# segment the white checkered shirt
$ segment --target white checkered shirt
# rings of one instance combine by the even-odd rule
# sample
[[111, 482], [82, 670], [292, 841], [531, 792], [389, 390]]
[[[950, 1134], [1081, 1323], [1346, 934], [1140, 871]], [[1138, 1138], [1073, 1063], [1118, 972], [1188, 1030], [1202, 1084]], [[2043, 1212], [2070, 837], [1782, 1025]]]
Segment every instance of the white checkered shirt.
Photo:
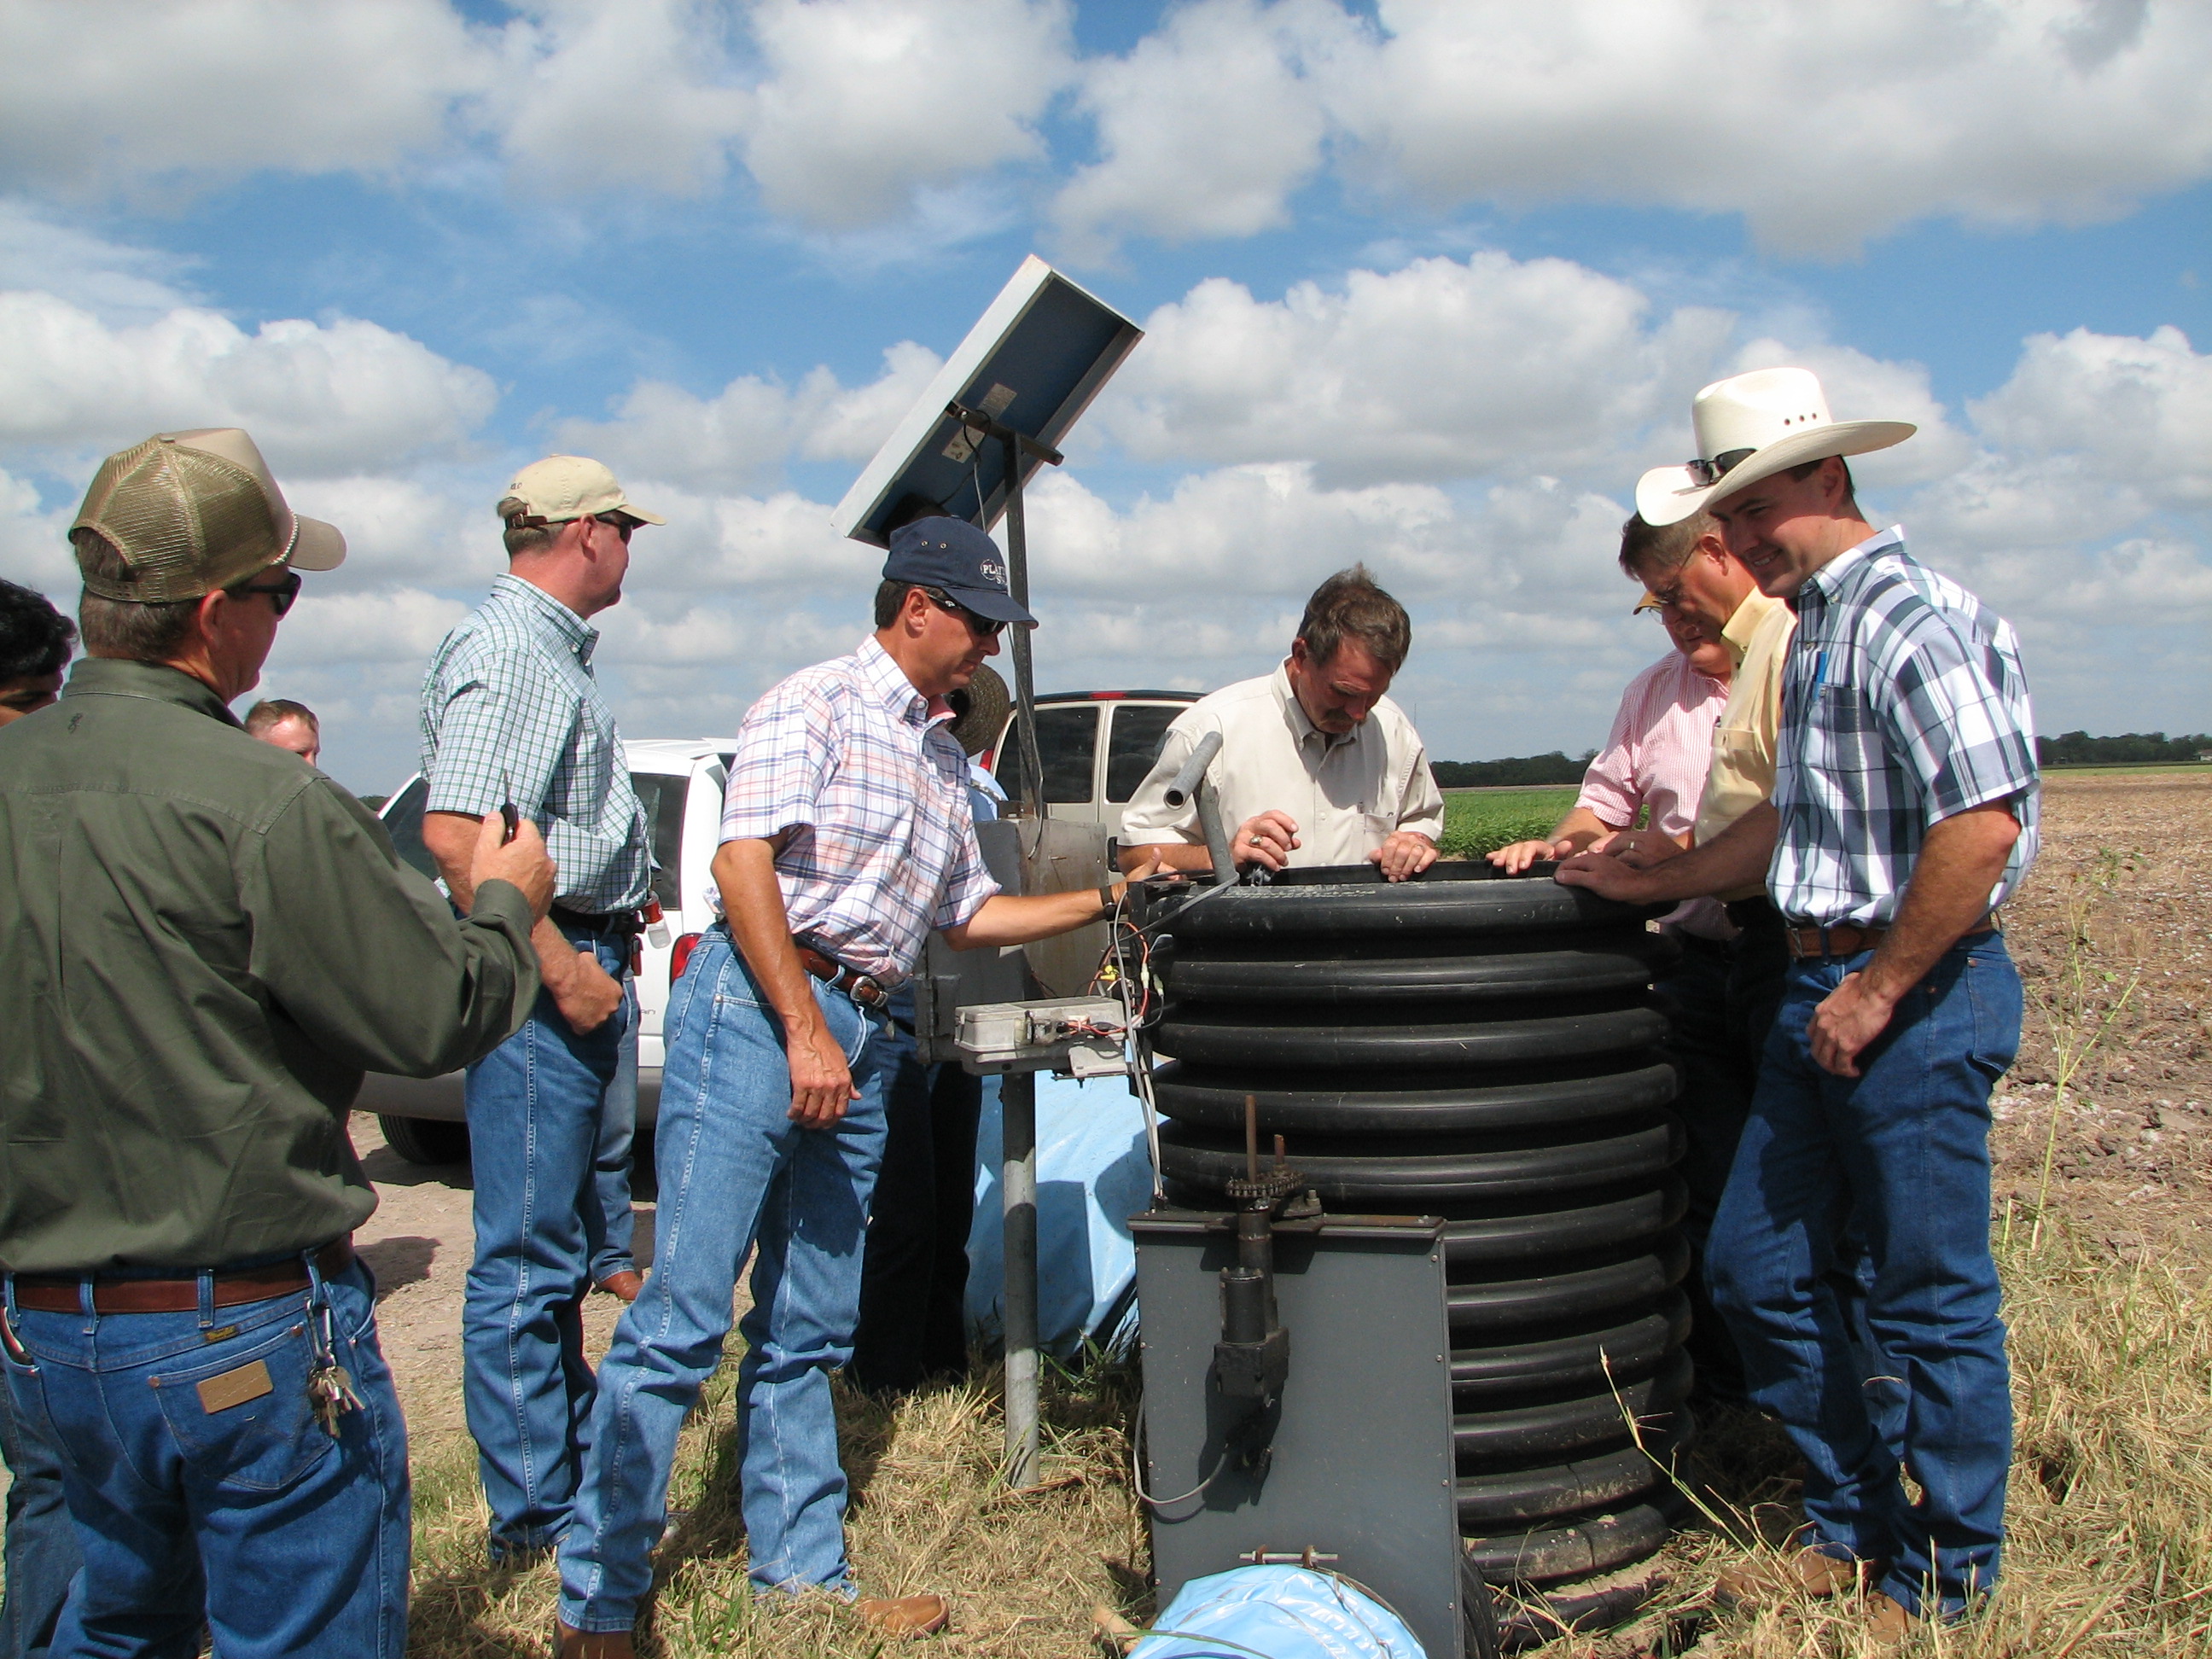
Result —
[[793, 832], [775, 862], [791, 929], [850, 967], [890, 983], [904, 979], [920, 956], [927, 932], [966, 922], [1000, 890], [982, 862], [967, 793], [968, 761], [947, 730], [951, 711], [921, 696], [877, 640], [869, 636], [854, 653], [800, 671], [770, 690], [747, 714], [728, 772], [721, 840], [769, 839], [787, 829]]
[[624, 763], [616, 723], [589, 665], [599, 635], [572, 611], [527, 581], [501, 574], [486, 603], [448, 634], [430, 662], [419, 702], [422, 770], [429, 782], [424, 809], [485, 817], [509, 799], [539, 825], [557, 871], [557, 902], [592, 915], [637, 908], [649, 896], [652, 866], [647, 823]]
[[1995, 907], [2015, 891], [2039, 850], [2039, 784], [2027, 687], [2012, 628], [1960, 585], [1915, 562], [1905, 551], [1901, 531], [1892, 527], [1841, 555], [1807, 578], [1796, 599], [1799, 622], [1784, 674], [1775, 798], [1781, 824], [1767, 883], [1776, 906], [1792, 921], [1824, 926], [1890, 924], [1931, 825], [1975, 806], [2009, 801], [2021, 830], [1989, 902]]

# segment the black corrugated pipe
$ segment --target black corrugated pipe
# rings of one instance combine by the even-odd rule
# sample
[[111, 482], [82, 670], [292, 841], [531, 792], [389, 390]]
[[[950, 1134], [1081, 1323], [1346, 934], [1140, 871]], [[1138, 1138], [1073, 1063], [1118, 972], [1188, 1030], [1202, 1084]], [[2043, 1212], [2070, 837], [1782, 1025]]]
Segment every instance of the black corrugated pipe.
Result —
[[[1676, 1228], [1683, 1206], [1674, 1067], [1659, 1053], [1667, 1027], [1650, 988], [1676, 949], [1637, 910], [1551, 881], [1549, 865], [1516, 879], [1476, 862], [1438, 864], [1413, 883], [1384, 884], [1372, 866], [1289, 871], [1268, 884], [1211, 893], [1163, 924], [1165, 1012], [1154, 1033], [1164, 1170], [1179, 1201], [1218, 1210], [1243, 1164], [1244, 1100], [1256, 1100], [1260, 1133], [1285, 1135], [1294, 1164], [1332, 1212], [1445, 1216], [1461, 1523], [1473, 1558], [1492, 1582], [1548, 1586], [1575, 1605], [1572, 1580], [1628, 1566], [1658, 1549], [1681, 1510], [1668, 1474], [1637, 1447], [1623, 1413], [1635, 1414], [1650, 1451], [1665, 1460], [1689, 1443], [1686, 1250]], [[1188, 889], [1152, 895], [1148, 921], [1188, 902]]]

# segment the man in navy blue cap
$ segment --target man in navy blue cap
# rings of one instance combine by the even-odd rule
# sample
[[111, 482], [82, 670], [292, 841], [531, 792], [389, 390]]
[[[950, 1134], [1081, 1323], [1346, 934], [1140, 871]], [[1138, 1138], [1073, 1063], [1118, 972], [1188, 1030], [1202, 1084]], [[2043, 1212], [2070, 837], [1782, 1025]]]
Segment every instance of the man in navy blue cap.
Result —
[[[743, 1430], [742, 1504], [756, 1590], [767, 1597], [814, 1590], [857, 1596], [842, 1531], [846, 1498], [828, 1374], [849, 1360], [859, 1308], [865, 1229], [884, 1136], [884, 1095], [898, 1056], [882, 1011], [935, 929], [957, 948], [1013, 945], [1070, 931], [1112, 911], [1123, 885], [1026, 897], [1001, 894], [983, 864], [966, 797], [967, 757], [950, 732], [950, 693], [969, 684], [1008, 624], [1035, 624], [1008, 592], [1004, 556], [982, 532], [958, 520], [931, 517], [896, 530], [874, 605], [875, 631], [851, 654], [799, 672], [767, 693], [746, 715], [729, 769], [720, 848], [712, 866], [720, 913], [671, 993], [657, 1149], [661, 1178], [655, 1264], [602, 1364], [584, 1474], [561, 1550], [561, 1659], [622, 1659], [652, 1577], [679, 1426], [721, 1356], [738, 1268], [755, 1252], [738, 1401]], [[887, 1635], [933, 1631], [948, 1616], [941, 1595], [859, 1601], [862, 1619]]]

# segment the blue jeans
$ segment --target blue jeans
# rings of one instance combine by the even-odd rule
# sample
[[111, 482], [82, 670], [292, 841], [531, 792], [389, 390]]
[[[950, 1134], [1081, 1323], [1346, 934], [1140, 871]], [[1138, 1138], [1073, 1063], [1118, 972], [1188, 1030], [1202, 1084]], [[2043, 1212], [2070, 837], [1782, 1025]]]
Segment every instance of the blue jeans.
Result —
[[766, 1589], [851, 1588], [842, 1529], [846, 1495], [828, 1373], [848, 1361], [857, 1316], [866, 1222], [884, 1138], [884, 1097], [890, 1073], [878, 1024], [844, 995], [810, 980], [831, 1033], [847, 1056], [859, 1097], [832, 1129], [803, 1130], [789, 1120], [790, 1082], [780, 1021], [719, 926], [705, 937], [671, 995], [657, 1157], [660, 1193], [654, 1267], [637, 1302], [622, 1316], [603, 1367], [584, 1479], [575, 1498], [575, 1523], [561, 1542], [561, 1619], [582, 1631], [629, 1630], [652, 1580], [650, 1553], [665, 1528], [670, 1472], [683, 1419], [721, 1358], [737, 1276], [757, 1243], [738, 1386], [743, 1506], [754, 1583]]
[[0, 1456], [11, 1477], [6, 1499], [4, 1592], [0, 1592], [0, 1659], [44, 1659], [82, 1557], [64, 1498], [61, 1459], [35, 1420], [19, 1418], [12, 1404], [12, 1390], [0, 1383]]
[[602, 1283], [617, 1272], [636, 1270], [633, 1249], [635, 1221], [631, 1193], [632, 1158], [638, 1106], [638, 1057], [639, 1026], [634, 984], [628, 987], [624, 1009], [618, 1016], [624, 1026], [614, 1076], [605, 1094], [594, 1152], [594, 1185], [598, 1203], [585, 1212], [590, 1277], [593, 1283]]
[[628, 1116], [619, 1129], [625, 1155], [635, 1111], [635, 989], [629, 979], [627, 944], [578, 932], [568, 936], [625, 984], [623, 1004], [605, 1024], [580, 1036], [544, 993], [519, 1032], [468, 1069], [465, 1097], [472, 1157], [475, 1255], [466, 1281], [463, 1319], [465, 1407], [492, 1517], [489, 1547], [494, 1561], [520, 1561], [553, 1545], [568, 1523], [592, 1407], [593, 1378], [583, 1355], [580, 1306], [607, 1237], [608, 1182], [619, 1178], [627, 1214], [627, 1181], [600, 1168], [609, 1115]]
[[[2016, 1054], [2021, 1020], [2021, 986], [1999, 934], [1983, 934], [1958, 943], [1899, 1004], [1888, 1030], [1859, 1057], [1860, 1079], [1832, 1076], [1812, 1060], [1806, 1031], [1815, 1007], [1848, 974], [1866, 966], [1867, 955], [1795, 964], [1707, 1253], [1710, 1291], [1733, 1328], [1753, 1401], [1781, 1418], [1808, 1464], [1803, 1498], [1815, 1548], [1887, 1565], [1880, 1588], [1910, 1609], [1955, 1613], [1993, 1588], [1999, 1571], [2012, 1420], [1999, 1284], [1990, 1247], [1989, 1092]], [[1862, 1329], [1841, 1304], [1832, 1273], [1849, 1252], [1847, 1226], [1866, 1254]], [[1908, 1468], [1926, 1494], [1917, 1505], [1908, 1503], [1899, 1469]], [[1872, 1342], [1876, 1368], [1869, 1376], [1856, 1354], [1855, 1338]]]
[[[187, 1659], [197, 1653], [204, 1622], [222, 1659], [398, 1659], [405, 1645], [410, 1553], [407, 1452], [397, 1395], [376, 1340], [374, 1279], [358, 1262], [322, 1285], [332, 1355], [350, 1374], [362, 1406], [342, 1415], [336, 1438], [313, 1415], [306, 1390], [319, 1342], [315, 1291], [198, 1312], [92, 1315], [17, 1310], [9, 1284], [9, 1314], [21, 1353], [0, 1352], [16, 1413], [56, 1447], [85, 1565], [52, 1641], [56, 1654]], [[198, 1385], [264, 1366], [266, 1390], [210, 1409]]]

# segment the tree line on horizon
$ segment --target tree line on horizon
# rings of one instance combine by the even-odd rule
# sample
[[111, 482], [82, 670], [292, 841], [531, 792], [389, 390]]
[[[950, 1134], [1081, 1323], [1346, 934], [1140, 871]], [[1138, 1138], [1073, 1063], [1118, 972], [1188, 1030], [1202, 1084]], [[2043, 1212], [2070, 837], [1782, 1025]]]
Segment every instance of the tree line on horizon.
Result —
[[[2169, 738], [2163, 732], [2097, 737], [2078, 731], [2036, 738], [2039, 763], [2045, 766], [2148, 764], [2187, 763], [2212, 759], [2212, 734], [2200, 733]], [[1576, 759], [1558, 750], [1541, 755], [1468, 762], [1432, 761], [1431, 772], [1439, 788], [1537, 787], [1578, 785], [1596, 750], [1592, 748]]]

